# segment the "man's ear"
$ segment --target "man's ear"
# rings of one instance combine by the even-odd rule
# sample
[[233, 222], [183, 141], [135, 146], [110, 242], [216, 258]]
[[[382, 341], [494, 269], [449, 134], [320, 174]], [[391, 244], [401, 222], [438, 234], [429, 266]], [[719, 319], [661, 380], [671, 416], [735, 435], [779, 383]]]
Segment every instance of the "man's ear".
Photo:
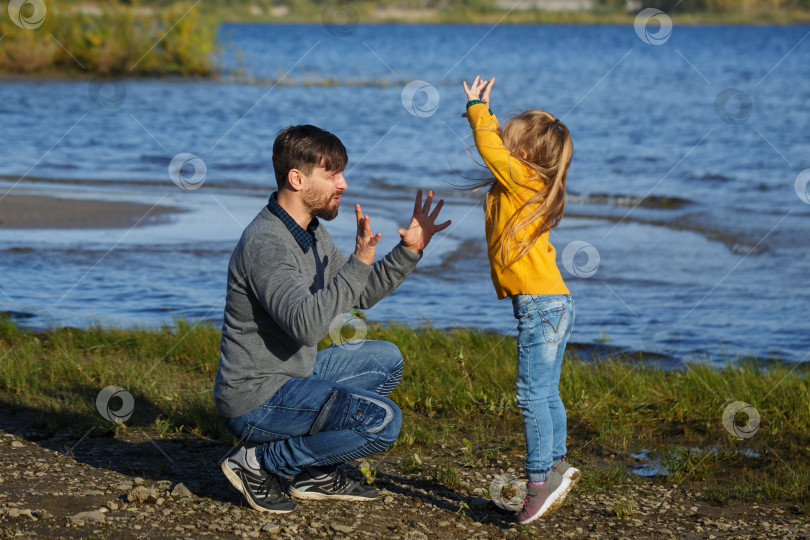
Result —
[[298, 169], [291, 169], [288, 173], [287, 179], [287, 183], [290, 188], [295, 191], [300, 191], [303, 187], [303, 173]]

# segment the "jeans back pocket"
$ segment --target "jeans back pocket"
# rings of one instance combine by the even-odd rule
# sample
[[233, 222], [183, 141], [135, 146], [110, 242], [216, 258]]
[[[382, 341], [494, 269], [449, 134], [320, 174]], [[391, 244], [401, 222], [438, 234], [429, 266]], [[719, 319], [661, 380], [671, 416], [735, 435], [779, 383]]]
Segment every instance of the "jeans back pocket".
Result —
[[559, 343], [566, 333], [568, 326], [568, 320], [570, 315], [564, 304], [538, 313], [543, 331], [545, 340], [550, 343]]

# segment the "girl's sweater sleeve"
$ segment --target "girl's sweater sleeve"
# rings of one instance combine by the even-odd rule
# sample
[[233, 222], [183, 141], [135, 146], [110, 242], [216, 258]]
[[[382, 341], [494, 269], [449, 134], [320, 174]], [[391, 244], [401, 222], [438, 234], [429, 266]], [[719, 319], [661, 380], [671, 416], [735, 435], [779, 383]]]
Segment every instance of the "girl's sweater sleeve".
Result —
[[500, 127], [496, 117], [489, 112], [486, 104], [478, 103], [468, 107], [467, 112], [469, 122], [472, 129], [476, 148], [487, 166], [501, 185], [508, 190], [514, 189], [517, 185], [515, 180], [520, 178], [520, 172], [521, 162], [513, 157], [505, 147], [500, 135]]

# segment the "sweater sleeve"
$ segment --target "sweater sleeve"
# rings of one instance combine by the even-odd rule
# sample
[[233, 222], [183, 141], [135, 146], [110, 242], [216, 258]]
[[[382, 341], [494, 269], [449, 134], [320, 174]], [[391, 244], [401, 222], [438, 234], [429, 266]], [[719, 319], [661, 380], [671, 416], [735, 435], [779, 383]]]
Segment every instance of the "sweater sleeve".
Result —
[[413, 270], [420, 259], [422, 255], [412, 251], [399, 242], [390, 253], [372, 265], [372, 270], [366, 282], [366, 286], [355, 307], [362, 309], [368, 309], [393, 292]]
[[[361, 309], [369, 309], [394, 291], [407, 277], [413, 270], [422, 256], [410, 250], [400, 243], [390, 253], [372, 265], [366, 285], [357, 302], [353, 307]], [[333, 243], [331, 259], [337, 267], [342, 267], [347, 260], [341, 251]], [[329, 268], [334, 268], [331, 264]]]
[[521, 162], [514, 158], [504, 145], [500, 135], [500, 127], [496, 117], [489, 113], [486, 104], [478, 103], [470, 106], [467, 110], [468, 119], [473, 132], [476, 148], [487, 166], [501, 185], [509, 191], [517, 187], [515, 179], [520, 178]]
[[246, 278], [264, 308], [277, 324], [294, 340], [306, 346], [315, 346], [329, 331], [329, 325], [337, 315], [348, 312], [355, 305], [366, 287], [372, 268], [352, 255], [324, 288], [312, 293], [302, 277], [293, 255], [283, 246], [267, 249], [266, 243], [260, 253], [257, 247], [251, 251], [246, 267]]

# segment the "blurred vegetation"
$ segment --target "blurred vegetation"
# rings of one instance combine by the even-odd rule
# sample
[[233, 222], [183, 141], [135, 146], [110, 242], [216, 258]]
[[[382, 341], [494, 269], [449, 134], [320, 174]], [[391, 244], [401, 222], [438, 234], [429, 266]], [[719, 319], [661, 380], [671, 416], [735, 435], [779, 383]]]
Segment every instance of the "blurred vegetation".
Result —
[[95, 5], [48, 1], [43, 19], [37, 16], [34, 2], [23, 3], [20, 17], [24, 27], [28, 21], [29, 28], [24, 28], [11, 19], [4, 6], [0, 21], [0, 72], [19, 74], [45, 74], [137, 76], [166, 75], [193, 76], [209, 76], [217, 72], [211, 56], [216, 49], [217, 22], [209, 15], [205, 15], [199, 6], [183, 3], [173, 3], [164, 7], [147, 7], [113, 3]]
[[[641, 4], [646, 8], [650, 7], [659, 9], [663, 11], [702, 12], [728, 13], [733, 12], [752, 12], [773, 10], [810, 9], [810, 0], [749, 0], [742, 2], [738, 0], [644, 0]], [[596, 0], [600, 6], [617, 10], [624, 9], [627, 4], [626, 0]]]
[[[644, 448], [663, 462], [671, 474], [655, 481], [699, 485], [717, 505], [737, 500], [791, 501], [803, 512], [810, 511], [810, 379], [806, 367], [738, 360], [719, 370], [704, 364], [690, 364], [688, 368], [671, 372], [652, 367], [638, 354], [614, 354], [597, 363], [568, 356], [564, 362], [560, 391], [568, 411], [569, 457], [585, 471], [584, 491], [606, 489], [635, 478], [627, 472], [636, 464], [630, 454]], [[233, 442], [213, 408], [212, 387], [218, 364], [220, 331], [210, 323], [181, 321], [156, 329], [66, 328], [40, 332], [23, 331], [7, 316], [0, 316], [0, 398], [5, 414], [18, 408], [35, 412], [41, 428], [53, 432], [72, 431], [78, 438], [89, 424], [103, 431], [148, 430], [156, 436], [194, 436]], [[521, 415], [515, 405], [515, 338], [471, 329], [440, 330], [429, 326], [415, 329], [400, 325], [368, 323], [368, 338], [395, 342], [406, 360], [402, 381], [391, 397], [403, 410], [402, 432], [390, 451], [406, 472], [425, 474], [448, 485], [458, 482], [454, 467], [521, 466], [520, 454], [524, 451]], [[124, 424], [113, 424], [97, 414], [95, 400], [99, 390], [112, 384], [124, 387], [135, 397], [134, 415]], [[722, 424], [723, 411], [733, 401], [749, 402], [762, 417], [754, 437], [737, 439]], [[439, 466], [423, 464], [418, 456], [443, 456]], [[320, 349], [332, 344], [328, 337], [319, 344]]]

